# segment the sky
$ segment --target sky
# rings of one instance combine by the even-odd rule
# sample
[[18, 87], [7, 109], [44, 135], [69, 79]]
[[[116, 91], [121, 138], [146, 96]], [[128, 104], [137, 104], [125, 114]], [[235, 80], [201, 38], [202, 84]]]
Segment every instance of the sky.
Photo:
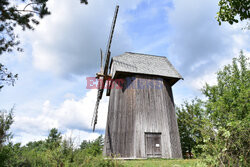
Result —
[[13, 142], [20, 142], [24, 144], [30, 141], [35, 141], [47, 138], [50, 128], [58, 128], [66, 138], [72, 137], [77, 145], [83, 140], [93, 140], [105, 131], [108, 103], [108, 97], [104, 96], [99, 107], [98, 123], [95, 133], [92, 132], [91, 121], [97, 94], [97, 89], [86, 89], [87, 84], [86, 77], [94, 77], [96, 72], [100, 71], [100, 48], [105, 50], [109, 34], [115, 6], [120, 5], [118, 17], [111, 49], [111, 55], [116, 56], [128, 51], [163, 56], [167, 57], [184, 79], [175, 84], [173, 88], [174, 100], [177, 106], [181, 105], [185, 100], [190, 100], [196, 97], [202, 98], [200, 91], [205, 83], [216, 84], [216, 72], [225, 65], [230, 63], [233, 57], [239, 56], [239, 50], [243, 50], [246, 56], [250, 57], [250, 31], [241, 29], [247, 24], [243, 22], [233, 25], [224, 22], [220, 27], [215, 17], [218, 10], [218, 0], [167, 0], [163, 1], [147, 0], [101, 0], [89, 1], [89, 5], [83, 5], [77, 0], [50, 0], [48, 5], [52, 14], [43, 19], [34, 31], [18, 32], [25, 52], [21, 53], [4, 54], [0, 57], [0, 61], [13, 73], [18, 73], [19, 77], [14, 87], [6, 86], [0, 91], [0, 109], [10, 110], [14, 105], [14, 123], [11, 128], [14, 136]]

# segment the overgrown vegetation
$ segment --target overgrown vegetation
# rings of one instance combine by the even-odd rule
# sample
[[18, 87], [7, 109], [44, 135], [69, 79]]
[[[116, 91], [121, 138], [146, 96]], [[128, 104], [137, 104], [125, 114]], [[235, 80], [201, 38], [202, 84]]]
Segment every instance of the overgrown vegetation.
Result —
[[205, 86], [202, 90], [203, 96], [204, 94], [207, 100], [195, 100], [190, 103], [187, 102], [177, 110], [178, 120], [183, 152], [186, 152], [191, 150], [202, 159], [200, 166], [206, 165], [211, 166], [228, 166], [237, 167], [244, 166], [246, 167], [250, 165], [249, 151], [250, 147], [250, 81], [249, 60], [244, 56], [242, 50], [239, 57], [233, 59], [232, 64], [226, 66], [217, 73], [217, 84], [212, 86], [207, 84]]
[[202, 101], [198, 99], [194, 99], [196, 100], [192, 100], [190, 104], [187, 102], [183, 102], [185, 103], [180, 106], [182, 107], [177, 107], [176, 114], [177, 114], [177, 118], [180, 135], [181, 144], [182, 148], [182, 154], [184, 158], [191, 158], [194, 153], [196, 156], [200, 154], [201, 153], [201, 149], [197, 147], [198, 145], [203, 143], [201, 130], [198, 127], [202, 124], [202, 120], [204, 116], [204, 111], [202, 108]]
[[109, 159], [103, 159], [102, 155], [103, 137], [101, 136], [93, 141], [82, 141], [80, 147], [75, 147], [72, 138], [66, 139], [62, 139], [61, 133], [55, 128], [51, 129], [49, 134], [46, 140], [42, 140], [38, 141], [30, 142], [23, 146], [21, 146], [21, 143], [13, 144], [10, 139], [12, 135], [9, 131], [10, 127], [13, 122], [13, 114], [12, 110], [9, 112], [1, 110], [0, 113], [0, 164], [1, 167], [56, 167], [68, 167], [70, 166], [75, 167], [79, 167], [83, 166], [86, 167], [91, 166], [89, 167], [103, 166], [101, 167], [110, 166], [123, 166], [120, 162], [115, 160]]

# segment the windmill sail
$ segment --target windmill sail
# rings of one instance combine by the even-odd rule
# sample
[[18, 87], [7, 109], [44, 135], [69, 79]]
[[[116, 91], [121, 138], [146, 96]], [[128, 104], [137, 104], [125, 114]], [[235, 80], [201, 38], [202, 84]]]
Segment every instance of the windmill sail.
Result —
[[[102, 66], [101, 68], [101, 72], [99, 73], [97, 73], [97, 78], [101, 79], [102, 81], [103, 82], [98, 82], [98, 90], [97, 99], [96, 103], [92, 120], [93, 131], [95, 131], [95, 125], [97, 124], [98, 110], [99, 104], [103, 94], [104, 88], [106, 81], [106, 80], [108, 76], [108, 69], [110, 58], [110, 54], [111, 54], [110, 50], [113, 36], [115, 25], [118, 13], [119, 7], [117, 4], [115, 11], [113, 19], [110, 33], [109, 38], [107, 45], [105, 56], [106, 60], [105, 58], [104, 70], [102, 72]], [[101, 63], [102, 65], [102, 62]]]

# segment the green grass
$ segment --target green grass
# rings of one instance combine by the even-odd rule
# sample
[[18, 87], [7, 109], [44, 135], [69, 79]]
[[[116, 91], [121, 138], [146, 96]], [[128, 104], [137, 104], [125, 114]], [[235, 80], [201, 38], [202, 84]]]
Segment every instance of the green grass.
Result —
[[127, 167], [195, 167], [195, 164], [200, 160], [195, 159], [181, 160], [177, 160], [159, 159], [148, 159], [146, 160], [126, 160], [122, 163]]

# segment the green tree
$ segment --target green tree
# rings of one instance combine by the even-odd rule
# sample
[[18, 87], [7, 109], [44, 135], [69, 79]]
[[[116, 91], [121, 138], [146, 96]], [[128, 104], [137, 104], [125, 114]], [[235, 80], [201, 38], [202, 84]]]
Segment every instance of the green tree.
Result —
[[85, 149], [89, 147], [90, 143], [90, 141], [85, 140], [84, 139], [80, 145], [80, 149], [84, 150]]
[[201, 100], [197, 99], [191, 101], [191, 103], [185, 102], [180, 106], [182, 107], [177, 107], [177, 111], [176, 111], [179, 130], [181, 143], [182, 151], [184, 158], [191, 158], [192, 153], [196, 153], [194, 154], [197, 155], [201, 153], [201, 149], [197, 148], [198, 145], [202, 143], [203, 139], [202, 138], [200, 126], [202, 124], [202, 120], [204, 117], [204, 112], [202, 106], [203, 104]]
[[[240, 22], [238, 21], [241, 20], [246, 20], [250, 18], [250, 0], [220, 0], [218, 5], [219, 5], [220, 8], [218, 13], [217, 14], [217, 20], [221, 26], [221, 22], [227, 22], [231, 24]], [[238, 18], [239, 16], [239, 20]]]
[[16, 159], [16, 157], [13, 151], [15, 149], [19, 148], [20, 145], [13, 145], [10, 141], [10, 140], [12, 137], [12, 133], [10, 132], [10, 128], [13, 123], [13, 114], [14, 106], [10, 111], [2, 110], [0, 110], [0, 166], [5, 166], [13, 159], [17, 160]]
[[13, 112], [14, 108], [13, 108], [8, 112], [5, 110], [0, 110], [0, 149], [2, 148], [6, 141], [7, 141], [12, 138], [12, 133], [10, 132], [9, 131], [12, 124], [14, 120], [13, 119]]
[[55, 128], [52, 128], [50, 131], [50, 132], [47, 139], [46, 138], [46, 143], [48, 147], [48, 148], [53, 149], [59, 147], [62, 140], [61, 132], [57, 131], [59, 130]]
[[81, 143], [80, 148], [80, 149], [84, 150], [87, 154], [94, 156], [100, 155], [102, 152], [104, 141], [102, 134], [101, 136], [100, 136], [96, 139], [93, 141], [87, 141], [85, 140]]
[[231, 64], [226, 66], [217, 73], [217, 84], [212, 86], [206, 84], [202, 92], [207, 98], [205, 105], [207, 118], [203, 119], [203, 123], [201, 125], [203, 130], [202, 133], [204, 145], [200, 145], [203, 151], [204, 162], [210, 166], [249, 166], [250, 158], [249, 154], [250, 146], [249, 136], [250, 132], [250, 81], [249, 60], [244, 56], [241, 50], [239, 58], [234, 58]]
[[250, 77], [249, 64], [248, 59], [244, 56], [241, 50], [239, 58], [234, 58], [231, 65], [225, 66], [223, 70], [220, 70], [217, 74], [217, 85], [212, 86], [206, 85], [202, 91], [204, 95], [208, 98], [206, 105], [207, 111], [211, 119], [216, 126], [226, 126], [228, 120], [241, 120], [245, 119], [248, 115], [250, 110], [249, 97], [250, 99]]

